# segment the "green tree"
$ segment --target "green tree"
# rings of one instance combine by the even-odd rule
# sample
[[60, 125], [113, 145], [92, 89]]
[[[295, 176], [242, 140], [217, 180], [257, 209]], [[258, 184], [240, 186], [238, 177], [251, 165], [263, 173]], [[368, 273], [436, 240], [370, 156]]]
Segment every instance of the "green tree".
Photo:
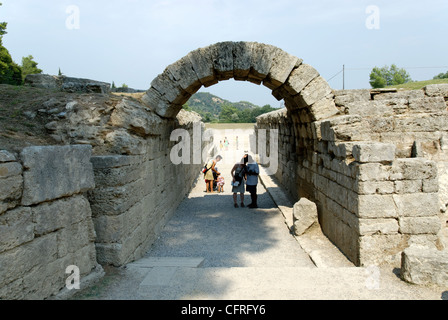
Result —
[[390, 67], [386, 66], [382, 67], [383, 68], [374, 67], [370, 75], [370, 85], [374, 88], [383, 88], [387, 86], [403, 84], [404, 83], [411, 82], [412, 80], [409, 74], [406, 70], [402, 68], [398, 68], [394, 63]]
[[22, 80], [24, 80], [27, 75], [30, 74], [38, 74], [42, 73], [42, 70], [37, 67], [38, 63], [33, 60], [35, 58], [31, 55], [27, 56], [29, 57], [23, 57], [22, 59], [22, 63], [21, 67], [22, 71]]
[[[4, 35], [8, 32], [6, 32], [7, 24], [6, 22], [0, 22], [0, 45], [2, 44], [1, 42], [3, 35]], [[0, 7], [2, 5], [1, 1], [0, 3]]]
[[434, 80], [439, 79], [448, 79], [448, 71], [445, 73], [441, 73], [436, 76], [433, 78]]
[[[1, 22], [0, 25], [0, 83], [16, 85], [22, 85], [22, 72], [19, 66], [13, 61], [9, 52], [2, 44], [3, 37], [6, 33], [7, 22]], [[0, 7], [2, 4], [0, 2]]]
[[239, 121], [238, 110], [236, 107], [229, 105], [223, 105], [221, 108], [221, 112], [219, 118], [219, 122], [226, 123], [230, 123], [237, 122], [238, 119]]

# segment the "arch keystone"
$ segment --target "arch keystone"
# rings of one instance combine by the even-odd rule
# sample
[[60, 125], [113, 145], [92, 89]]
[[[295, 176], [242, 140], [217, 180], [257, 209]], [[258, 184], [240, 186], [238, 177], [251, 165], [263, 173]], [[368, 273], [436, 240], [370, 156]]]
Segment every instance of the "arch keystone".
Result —
[[211, 47], [213, 66], [217, 81], [228, 80], [234, 77], [234, 62], [233, 56], [234, 42], [222, 42], [214, 45]]
[[251, 62], [252, 52], [254, 44], [253, 42], [238, 42], [234, 44], [234, 53], [233, 51], [234, 59], [234, 79], [238, 81], [247, 81], [250, 72], [251, 66]]

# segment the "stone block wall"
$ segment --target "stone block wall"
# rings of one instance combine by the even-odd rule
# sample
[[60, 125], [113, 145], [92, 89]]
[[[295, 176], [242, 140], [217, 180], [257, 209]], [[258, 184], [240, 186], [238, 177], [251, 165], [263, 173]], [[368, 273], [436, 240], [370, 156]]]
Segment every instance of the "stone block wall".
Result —
[[5, 151], [0, 151], [0, 299], [43, 299], [58, 294], [66, 285], [66, 280], [70, 275], [65, 273], [67, 267], [73, 265], [79, 268], [81, 277], [87, 276], [95, 269], [101, 268], [97, 263], [94, 241], [95, 235], [89, 202], [83, 193], [95, 187], [92, 166], [90, 162], [91, 146], [51, 146], [49, 147], [27, 147], [18, 156]]
[[[176, 129], [184, 129], [188, 131], [190, 137], [193, 137], [194, 124], [199, 125], [196, 118], [191, 121], [183, 121], [179, 118], [175, 121], [167, 121], [164, 126], [160, 128], [160, 135], [149, 137], [144, 140], [142, 146], [145, 152], [137, 155], [119, 155], [97, 156], [91, 157], [94, 169], [96, 188], [89, 192], [89, 200], [92, 206], [93, 218], [97, 235], [96, 242], [98, 261], [102, 264], [120, 266], [144, 256], [164, 226], [172, 216], [180, 203], [190, 191], [203, 164], [190, 165], [186, 164], [174, 165], [170, 158], [171, 149], [178, 143], [170, 140], [170, 133]], [[189, 158], [193, 161], [193, 147]], [[200, 125], [201, 133], [204, 125]]]
[[447, 88], [427, 86], [424, 90], [400, 92], [396, 90], [377, 91], [365, 90], [335, 91], [335, 103], [339, 111], [339, 115], [319, 121], [308, 121], [299, 110], [282, 110], [258, 117], [256, 129], [278, 129], [279, 168], [275, 176], [296, 200], [304, 197], [316, 202], [319, 210], [319, 220], [324, 233], [357, 265], [378, 264], [384, 262], [398, 263], [405, 248], [413, 243], [441, 249], [440, 230], [445, 227], [446, 219], [440, 212], [441, 204], [446, 203], [447, 180], [440, 177], [445, 177], [446, 163], [445, 137], [448, 131]]

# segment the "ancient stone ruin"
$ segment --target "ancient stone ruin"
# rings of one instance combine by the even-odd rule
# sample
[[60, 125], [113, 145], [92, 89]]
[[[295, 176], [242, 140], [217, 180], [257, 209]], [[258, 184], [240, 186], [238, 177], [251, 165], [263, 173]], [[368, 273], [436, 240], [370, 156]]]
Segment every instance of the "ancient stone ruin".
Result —
[[[444, 236], [447, 218], [445, 213], [448, 202], [447, 156], [448, 122], [448, 85], [432, 85], [417, 91], [377, 90], [333, 90], [314, 68], [277, 47], [253, 42], [223, 42], [193, 51], [172, 65], [156, 78], [140, 100], [127, 98], [107, 99], [95, 105], [80, 100], [67, 103], [64, 117], [48, 124], [47, 131], [65, 145], [28, 147], [18, 152], [0, 151], [0, 299], [45, 298], [60, 294], [65, 287], [66, 267], [73, 264], [79, 266], [83, 277], [101, 274], [101, 265], [121, 266], [143, 256], [197, 178], [201, 164], [175, 165], [170, 161], [170, 152], [176, 142], [170, 140], [170, 133], [177, 128], [187, 129], [193, 137], [195, 125], [204, 128], [198, 116], [181, 110], [184, 103], [203, 86], [207, 87], [231, 78], [266, 86], [278, 100], [284, 100], [286, 108], [258, 118], [254, 132], [278, 130], [279, 167], [274, 175], [295, 201], [305, 198], [317, 206], [318, 222], [325, 235], [357, 266], [386, 263], [399, 263], [407, 248], [417, 245], [439, 252], [445, 247]], [[70, 89], [77, 86], [74, 81], [64, 87], [64, 80], [46, 77], [44, 83]], [[80, 85], [104, 95], [101, 84], [88, 81]], [[409, 249], [406, 261], [410, 265], [418, 250]], [[273, 143], [267, 133], [266, 150]]]

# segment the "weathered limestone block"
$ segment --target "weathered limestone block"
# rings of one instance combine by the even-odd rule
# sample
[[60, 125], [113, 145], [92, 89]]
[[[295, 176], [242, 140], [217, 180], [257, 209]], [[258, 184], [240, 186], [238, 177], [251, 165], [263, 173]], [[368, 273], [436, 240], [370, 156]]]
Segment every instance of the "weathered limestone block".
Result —
[[34, 224], [32, 220], [31, 209], [28, 207], [20, 207], [13, 210], [8, 211], [2, 215], [0, 215], [0, 254], [5, 251], [12, 249], [22, 244], [34, 240]]
[[44, 74], [29, 74], [25, 79], [25, 84], [34, 87], [49, 89], [56, 89], [68, 92], [78, 92], [97, 93], [101, 93], [105, 94], [110, 92], [110, 84], [103, 82], [87, 79], [75, 78], [63, 76], [55, 76]]
[[90, 219], [91, 213], [90, 204], [84, 196], [80, 195], [75, 195], [75, 196], [54, 201], [55, 202], [48, 202], [40, 204], [32, 208], [33, 223], [35, 224], [34, 228], [35, 228], [34, 232], [37, 236], [41, 236], [83, 221]]
[[149, 172], [154, 172], [151, 182], [145, 179], [143, 173], [141, 178], [125, 185], [112, 187], [98, 188], [89, 192], [89, 198], [93, 211], [95, 215], [103, 214], [108, 215], [120, 215], [128, 210], [145, 196], [150, 193], [151, 189], [158, 186], [156, 184], [159, 176], [163, 176], [162, 174], [158, 175], [153, 171]]
[[360, 218], [397, 218], [398, 214], [395, 206], [394, 199], [392, 195], [360, 195], [349, 193], [348, 196], [348, 209]]
[[353, 146], [352, 153], [356, 161], [361, 163], [378, 162], [392, 162], [395, 158], [395, 151], [396, 147], [392, 144], [378, 143], [358, 143]]
[[440, 231], [441, 227], [440, 218], [436, 216], [431, 216], [427, 217], [400, 217], [399, 220], [400, 229], [400, 233], [405, 234], [410, 234], [414, 235], [423, 234], [436, 234]]
[[5, 150], [0, 150], [0, 163], [3, 163], [16, 161], [16, 157], [12, 154], [9, 152]]
[[442, 96], [438, 96], [436, 97], [427, 97], [419, 99], [410, 99], [409, 102], [409, 110], [412, 112], [419, 113], [438, 112], [442, 112], [447, 110], [447, 106], [445, 102], [445, 100]]
[[22, 171], [22, 166], [17, 162], [9, 162], [7, 163], [0, 163], [0, 179], [4, 179], [15, 176], [21, 175]]
[[394, 121], [395, 125], [395, 131], [400, 132], [435, 132], [442, 131], [446, 130], [448, 123], [448, 116], [444, 113], [419, 113], [414, 116], [406, 115], [397, 116]]
[[95, 240], [95, 233], [93, 225], [92, 220], [81, 221], [81, 222], [69, 225], [62, 229], [57, 232], [58, 250], [58, 258], [62, 258], [64, 257], [71, 256], [76, 253], [80, 249], [89, 246], [93, 249], [93, 244]]
[[362, 89], [358, 90], [336, 90], [334, 91], [335, 99], [335, 104], [338, 106], [342, 106], [352, 102], [359, 101], [367, 101], [371, 100], [371, 96], [370, 91], [369, 89]]
[[332, 90], [325, 79], [320, 76], [310, 82], [300, 93], [298, 97], [299, 101], [302, 106], [310, 106], [322, 99], [328, 96], [332, 93]]
[[94, 169], [121, 168], [119, 167], [141, 164], [144, 158], [140, 156], [115, 155], [107, 155], [103, 156], [95, 156], [91, 157], [91, 161], [93, 165]]
[[[421, 180], [401, 180], [393, 182], [395, 186], [395, 192], [398, 194], [404, 194], [409, 193], [413, 194], [415, 193], [419, 193], [423, 191], [423, 181]], [[438, 190], [434, 191], [432, 192], [438, 192], [436, 191]], [[424, 191], [426, 192], [430, 191], [428, 190], [429, 191]]]
[[144, 137], [151, 135], [160, 135], [163, 124], [164, 126], [164, 121], [159, 116], [148, 110], [146, 110], [139, 104], [127, 99], [124, 99], [114, 107], [115, 109], [110, 118], [110, 124], [114, 126], [125, 128], [132, 133]]
[[361, 266], [378, 265], [384, 262], [395, 264], [400, 262], [401, 253], [408, 245], [406, 236], [401, 234], [376, 234], [372, 235], [360, 236], [358, 240], [359, 246], [359, 261], [358, 265]]
[[49, 89], [55, 89], [59, 88], [62, 84], [60, 80], [57, 76], [50, 75], [44, 74], [31, 74], [26, 76], [25, 80], [25, 84], [33, 87]]
[[438, 177], [438, 171], [437, 164], [433, 161], [422, 158], [408, 158], [404, 159], [398, 159], [393, 163], [390, 176], [391, 180], [411, 180], [434, 179]]
[[[63, 197], [83, 192], [94, 188], [93, 168], [90, 159], [92, 147], [87, 145], [79, 146], [74, 145], [72, 146], [57, 146], [29, 147], [22, 150], [21, 157], [25, 171], [23, 172], [24, 186], [22, 201], [22, 205], [30, 205]], [[69, 173], [71, 178], [66, 178]]]
[[317, 207], [315, 203], [303, 197], [300, 201], [295, 204], [293, 209], [294, 231], [295, 235], [299, 236], [303, 234], [311, 227], [316, 223], [318, 223], [318, 216]]
[[177, 111], [183, 107], [174, 105], [173, 105], [166, 99], [156, 90], [152, 86], [141, 98], [142, 103], [146, 105], [149, 108], [160, 116], [166, 118], [170, 118], [175, 116]]
[[284, 84], [290, 75], [294, 68], [296, 68], [301, 64], [303, 60], [291, 55], [280, 49], [278, 49], [276, 54], [273, 60], [271, 68], [267, 78], [263, 81], [263, 85], [273, 90], [279, 87]]
[[233, 56], [234, 42], [220, 42], [212, 45], [211, 50], [211, 57], [213, 62], [213, 66], [215, 71], [216, 78], [218, 81], [227, 80], [233, 78], [234, 74], [234, 67]]
[[437, 215], [439, 211], [438, 200], [438, 193], [416, 193], [414, 194], [399, 194], [393, 195], [394, 200], [399, 216], [406, 217], [422, 217], [433, 216]]
[[401, 274], [404, 281], [419, 285], [431, 285], [435, 284], [444, 287], [448, 286], [448, 252], [419, 246], [411, 246], [403, 251], [402, 255]]
[[285, 89], [293, 96], [299, 94], [309, 83], [320, 75], [316, 69], [307, 64], [301, 64], [300, 66], [292, 71], [290, 76], [286, 82]]
[[397, 219], [385, 219], [379, 218], [381, 219], [358, 219], [358, 226], [357, 231], [360, 233], [358, 234], [364, 236], [366, 235], [383, 234], [383, 235], [388, 234], [397, 234], [399, 230], [399, 225]]
[[423, 89], [426, 95], [430, 97], [434, 97], [439, 96], [448, 97], [448, 84], [434, 84], [424, 87]]
[[271, 68], [273, 59], [274, 58], [278, 48], [271, 45], [267, 45], [258, 43], [254, 43], [252, 50], [251, 69], [248, 77], [248, 81], [257, 84], [261, 84], [263, 80], [267, 77]]
[[374, 100], [382, 100], [399, 99], [403, 99], [407, 100], [412, 99], [420, 99], [424, 98], [425, 94], [424, 94], [423, 90], [407, 90], [403, 91], [393, 92], [388, 92], [377, 94], [374, 95]]
[[23, 179], [22, 175], [17, 175], [4, 179], [0, 179], [0, 215], [8, 209], [14, 208], [20, 201], [22, 195], [23, 187]]
[[178, 85], [184, 90], [190, 94], [196, 93], [202, 86], [202, 84], [199, 79], [198, 76], [194, 70], [192, 63], [189, 57], [187, 56], [179, 60], [173, 64], [167, 67], [168, 72], [170, 72], [173, 80], [175, 80]]
[[313, 121], [319, 121], [325, 119], [330, 118], [338, 114], [338, 110], [335, 105], [334, 100], [332, 97], [327, 97], [325, 98], [320, 100], [315, 103], [311, 106], [310, 107], [310, 114]]
[[340, 116], [329, 119], [331, 120], [326, 120], [322, 121], [321, 126], [322, 139], [326, 141], [356, 141], [371, 140], [371, 134], [368, 122], [358, 115], [349, 115], [345, 116]]
[[148, 167], [144, 162], [143, 164], [123, 166], [117, 168], [115, 167], [109, 167], [105, 169], [101, 168], [96, 168], [94, 164], [95, 183], [97, 188], [110, 187], [122, 186], [133, 182], [141, 178], [141, 176], [147, 172]]
[[[56, 233], [37, 238], [35, 240], [0, 254], [0, 288], [7, 284], [20, 278], [27, 274], [36, 266], [45, 266], [54, 261], [57, 256], [57, 247], [58, 245]], [[0, 297], [0, 298], [5, 299], [9, 297]]]
[[395, 114], [400, 114], [406, 111], [408, 107], [407, 105], [408, 101], [404, 99], [390, 99], [392, 100], [369, 101], [358, 101], [345, 104], [345, 109], [346, 113], [351, 114], [355, 114], [360, 115], [364, 117], [372, 117], [376, 116], [383, 117], [393, 116]]
[[170, 104], [179, 105], [183, 105], [188, 101], [191, 96], [192, 95], [185, 91], [172, 79], [171, 73], [166, 69], [162, 74], [158, 75], [151, 83], [151, 87], [156, 90], [160, 94], [163, 99], [167, 100]]
[[111, 84], [88, 79], [73, 78], [73, 77], [58, 76], [58, 82], [62, 81], [61, 90], [67, 92], [78, 92], [95, 93], [99, 93], [106, 94], [110, 92]]
[[219, 82], [216, 78], [214, 70], [214, 65], [211, 57], [212, 51], [212, 46], [208, 46], [210, 47], [200, 48], [195, 50], [189, 53], [188, 56], [192, 64], [193, 68], [197, 75], [201, 83], [202, 83], [206, 88]]
[[354, 186], [353, 190], [359, 194], [367, 195], [372, 194], [393, 194], [395, 191], [394, 181], [358, 181], [358, 183]]
[[236, 42], [234, 45], [234, 79], [238, 81], [247, 81], [251, 66], [251, 61], [253, 46], [256, 44], [253, 42]]
[[138, 155], [142, 155], [146, 153], [148, 148], [147, 142], [144, 138], [134, 135], [129, 134], [126, 130], [117, 130], [107, 134], [105, 138], [105, 142], [110, 144], [110, 151], [117, 154]]
[[23, 185], [22, 166], [17, 162], [9, 162], [11, 161], [15, 161], [15, 157], [10, 153], [5, 151], [1, 151], [0, 154], [0, 214], [16, 206], [21, 198]]

